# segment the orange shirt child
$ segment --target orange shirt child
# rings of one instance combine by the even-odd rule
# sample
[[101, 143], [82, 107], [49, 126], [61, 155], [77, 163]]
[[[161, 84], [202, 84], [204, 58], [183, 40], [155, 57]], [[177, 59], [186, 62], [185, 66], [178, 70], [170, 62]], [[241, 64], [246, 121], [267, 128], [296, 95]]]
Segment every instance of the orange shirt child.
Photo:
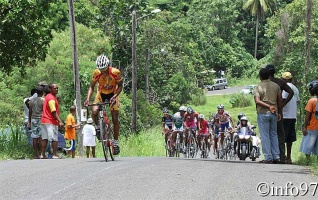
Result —
[[[76, 138], [75, 120], [74, 116], [71, 112], [70, 115], [69, 113], [66, 119], [65, 128], [65, 135], [64, 137], [68, 140], [75, 140]], [[71, 129], [70, 127], [71, 125]]]

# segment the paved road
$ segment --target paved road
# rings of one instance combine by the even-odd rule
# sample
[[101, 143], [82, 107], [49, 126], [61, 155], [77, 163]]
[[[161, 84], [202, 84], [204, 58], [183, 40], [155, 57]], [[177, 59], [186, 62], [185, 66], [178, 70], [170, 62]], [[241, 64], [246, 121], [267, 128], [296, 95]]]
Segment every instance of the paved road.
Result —
[[[296, 189], [300, 190], [299, 184], [307, 184], [317, 182], [317, 177], [313, 177], [305, 167], [290, 165], [277, 165], [262, 164], [246, 161], [229, 161], [176, 158], [154, 157], [132, 157], [130, 158], [119, 158], [114, 162], [104, 162], [102, 158], [90, 159], [64, 159], [0, 161], [0, 177], [1, 199], [25, 199], [29, 200], [72, 199], [139, 199], [206, 199], [265, 199], [257, 192], [258, 184], [261, 192], [266, 192], [266, 183], [270, 192], [275, 192], [279, 187], [284, 188], [289, 182], [296, 195]], [[282, 193], [280, 197], [266, 196], [270, 199], [291, 199], [291, 196], [285, 196], [293, 190], [287, 189], [288, 193]], [[317, 199], [317, 190], [314, 198], [312, 195], [313, 184], [309, 193], [301, 199]]]
[[207, 92], [207, 96], [218, 95], [231, 94], [235, 93], [239, 93], [239, 91], [243, 89], [246, 86], [241, 86], [237, 87], [229, 87], [226, 89], [219, 90], [209, 91]]

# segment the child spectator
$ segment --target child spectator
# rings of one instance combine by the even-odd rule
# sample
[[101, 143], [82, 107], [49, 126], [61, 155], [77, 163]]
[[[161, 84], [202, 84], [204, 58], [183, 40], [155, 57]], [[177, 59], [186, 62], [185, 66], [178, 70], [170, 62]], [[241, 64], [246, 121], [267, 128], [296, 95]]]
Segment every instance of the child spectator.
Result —
[[69, 149], [69, 155], [70, 153], [72, 154], [72, 158], [75, 158], [76, 142], [76, 129], [81, 125], [79, 124], [75, 125], [75, 120], [74, 115], [76, 111], [76, 107], [75, 106], [71, 106], [70, 108], [70, 112], [66, 119], [65, 130], [65, 139], [70, 140], [70, 144], [71, 146]]
[[93, 121], [92, 118], [89, 118], [86, 125], [84, 125], [82, 133], [83, 135], [83, 146], [86, 146], [86, 154], [87, 158], [89, 158], [90, 152], [90, 147], [92, 150], [92, 155], [94, 159], [95, 157], [95, 148], [96, 144], [95, 137], [96, 133], [95, 128], [93, 125]]

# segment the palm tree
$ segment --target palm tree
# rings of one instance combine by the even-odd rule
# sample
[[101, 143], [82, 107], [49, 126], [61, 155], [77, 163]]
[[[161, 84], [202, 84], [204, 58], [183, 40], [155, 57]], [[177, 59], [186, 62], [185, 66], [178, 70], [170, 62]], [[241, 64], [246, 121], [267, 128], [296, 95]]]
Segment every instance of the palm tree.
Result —
[[274, 0], [248, 0], [244, 3], [243, 8], [245, 10], [249, 10], [252, 16], [257, 15], [256, 27], [255, 36], [255, 47], [254, 58], [256, 58], [257, 52], [258, 30], [259, 22], [259, 21], [263, 19], [264, 18], [264, 14], [268, 11], [270, 11], [271, 14], [272, 12], [272, 8], [274, 8], [276, 4], [276, 1]]

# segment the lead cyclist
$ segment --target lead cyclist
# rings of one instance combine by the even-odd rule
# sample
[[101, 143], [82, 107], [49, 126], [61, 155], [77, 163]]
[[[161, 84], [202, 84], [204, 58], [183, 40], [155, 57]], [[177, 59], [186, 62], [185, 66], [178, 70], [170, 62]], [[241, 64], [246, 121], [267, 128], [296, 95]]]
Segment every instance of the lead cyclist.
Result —
[[[176, 142], [177, 135], [179, 132], [180, 138], [180, 144], [184, 143], [183, 142], [183, 140], [184, 130], [185, 130], [183, 122], [184, 120], [184, 116], [187, 109], [185, 106], [180, 106], [179, 111], [180, 112], [176, 112], [173, 117], [174, 117], [174, 122], [172, 138], [174, 143]], [[181, 145], [180, 151], [183, 152], [182, 145]]]
[[[123, 83], [121, 73], [118, 69], [110, 66], [110, 60], [103, 54], [98, 56], [96, 61], [96, 65], [97, 69], [94, 70], [92, 80], [87, 93], [86, 101], [84, 102], [84, 106], [90, 105], [90, 99], [93, 93], [94, 93], [94, 89], [97, 82], [98, 87], [96, 96], [94, 102], [95, 103], [103, 102], [107, 100], [111, 103], [110, 107], [112, 118], [114, 134], [114, 139], [113, 143], [114, 151], [114, 155], [118, 155], [120, 153], [120, 149], [118, 144], [119, 128], [119, 122], [118, 118], [119, 112], [119, 101], [118, 97], [121, 92], [123, 88]], [[96, 126], [96, 136], [100, 138], [100, 126], [98, 120], [98, 112], [99, 106], [93, 106], [92, 111], [92, 118]]]

